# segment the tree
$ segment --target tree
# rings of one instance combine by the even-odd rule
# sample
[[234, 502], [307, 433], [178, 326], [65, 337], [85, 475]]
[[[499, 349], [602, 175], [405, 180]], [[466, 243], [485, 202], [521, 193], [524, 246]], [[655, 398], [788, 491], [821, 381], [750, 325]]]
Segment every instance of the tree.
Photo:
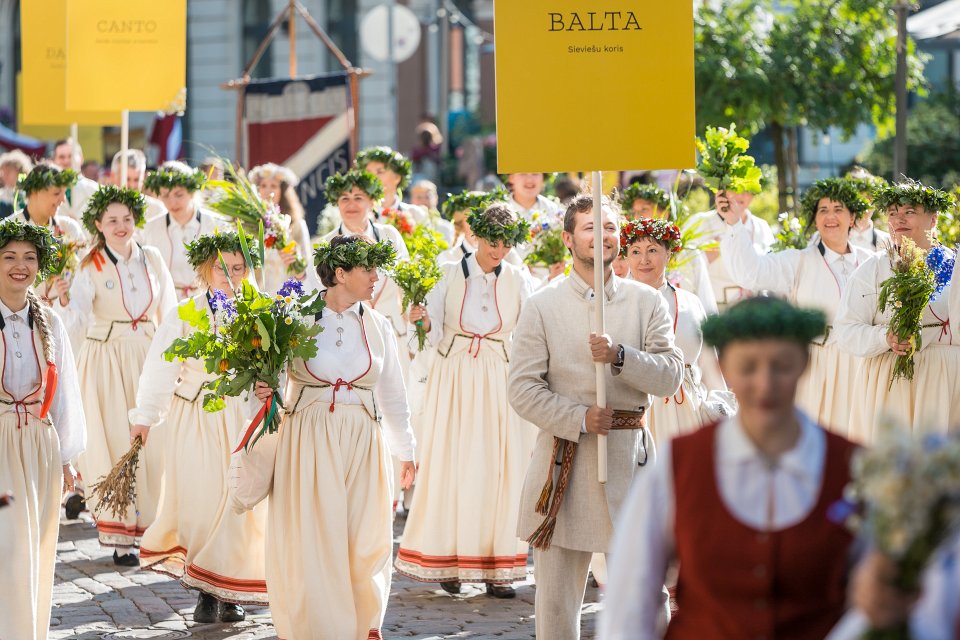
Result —
[[[773, 140], [781, 210], [788, 210], [790, 196], [796, 201], [799, 158], [796, 132], [801, 125], [824, 131], [838, 126], [845, 136], [851, 136], [860, 124], [871, 121], [882, 132], [893, 127], [895, 96], [896, 39], [893, 0], [788, 0], [785, 12], [774, 12], [771, 0], [734, 0], [714, 8], [702, 4], [696, 19], [697, 100], [698, 126], [723, 126], [734, 120], [745, 133], [767, 127]], [[921, 90], [923, 61], [917, 54], [912, 39], [908, 45], [908, 88]]]

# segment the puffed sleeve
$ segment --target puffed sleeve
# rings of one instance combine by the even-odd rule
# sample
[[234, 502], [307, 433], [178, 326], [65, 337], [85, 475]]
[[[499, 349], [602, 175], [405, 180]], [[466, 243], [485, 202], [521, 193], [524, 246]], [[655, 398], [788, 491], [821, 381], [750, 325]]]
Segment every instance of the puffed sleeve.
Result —
[[761, 253], [754, 243], [749, 229], [740, 222], [729, 227], [721, 240], [721, 258], [732, 278], [741, 287], [754, 291], [765, 290], [785, 297], [793, 292], [801, 259], [801, 252], [795, 249], [789, 249], [775, 253]]
[[93, 302], [95, 295], [95, 285], [89, 271], [94, 267], [89, 266], [79, 269], [70, 287], [69, 294], [69, 303], [65, 306], [60, 304], [59, 300], [54, 301], [52, 307], [56, 314], [62, 319], [66, 329], [69, 333], [81, 336], [86, 329], [92, 312]]
[[[129, 424], [154, 427], [162, 421], [168, 411], [176, 388], [179, 375], [182, 369], [182, 363], [175, 359], [168, 363], [162, 353], [177, 339], [183, 337], [183, 323], [179, 317], [179, 307], [167, 313], [155, 334], [143, 365], [137, 389], [136, 406], [128, 411]], [[185, 300], [183, 304], [195, 304], [195, 299]]]
[[842, 296], [840, 307], [834, 326], [836, 340], [840, 348], [856, 356], [867, 358], [876, 356], [890, 350], [886, 338], [888, 331], [886, 324], [878, 326], [874, 324], [878, 302], [877, 269], [881, 258], [873, 257], [856, 269], [848, 281]]
[[608, 561], [609, 570], [609, 582], [605, 591], [605, 606], [601, 614], [599, 637], [603, 640], [651, 640], [662, 637], [669, 614], [669, 602], [663, 587], [668, 566], [675, 554], [674, 531], [674, 497], [671, 447], [669, 442], [661, 446], [656, 465], [648, 472], [639, 473], [618, 517]]
[[50, 409], [50, 415], [59, 438], [62, 463], [66, 464], [84, 451], [87, 439], [85, 417], [74, 355], [63, 321], [54, 314], [50, 314], [50, 324], [56, 350], [57, 386]]
[[413, 461], [416, 442], [410, 421], [410, 412], [407, 400], [404, 378], [401, 370], [398, 352], [397, 342], [391, 322], [384, 318], [378, 318], [384, 338], [385, 349], [383, 369], [374, 390], [374, 395], [382, 414], [385, 436], [391, 453], [402, 461]]

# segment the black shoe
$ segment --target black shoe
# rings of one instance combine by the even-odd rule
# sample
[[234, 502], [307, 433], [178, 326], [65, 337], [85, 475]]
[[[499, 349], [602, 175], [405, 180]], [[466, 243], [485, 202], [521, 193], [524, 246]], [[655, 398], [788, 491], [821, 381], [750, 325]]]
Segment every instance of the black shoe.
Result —
[[509, 585], [499, 585], [488, 583], [486, 587], [487, 594], [499, 599], [511, 599], [515, 598], [516, 593], [514, 588]]
[[237, 604], [221, 601], [219, 601], [219, 608], [218, 615], [220, 622], [228, 623], [245, 621], [245, 613], [244, 608]]
[[139, 567], [139, 558], [136, 554], [130, 553], [119, 556], [116, 550], [113, 553], [113, 561], [115, 565], [127, 567]]
[[65, 505], [65, 514], [67, 519], [74, 520], [78, 518], [80, 513], [86, 510], [86, 504], [83, 496], [79, 494], [75, 494], [67, 499]]
[[193, 618], [196, 623], [214, 623], [218, 621], [218, 600], [214, 597], [208, 594], [201, 592], [199, 595]]
[[440, 585], [443, 590], [452, 595], [459, 595], [461, 592], [461, 583], [458, 581], [447, 581], [445, 582], [440, 582]]

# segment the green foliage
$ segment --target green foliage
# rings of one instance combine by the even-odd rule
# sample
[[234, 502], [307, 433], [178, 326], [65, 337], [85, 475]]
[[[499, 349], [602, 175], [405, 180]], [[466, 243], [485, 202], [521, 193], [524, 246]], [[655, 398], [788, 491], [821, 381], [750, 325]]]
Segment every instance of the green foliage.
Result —
[[529, 239], [530, 223], [524, 219], [515, 216], [512, 222], [508, 223], [491, 221], [483, 211], [474, 209], [467, 218], [467, 222], [474, 235], [491, 243], [501, 243], [512, 247], [524, 243]]
[[902, 378], [913, 380], [915, 372], [914, 354], [922, 347], [922, 315], [936, 289], [935, 275], [927, 266], [925, 252], [910, 239], [905, 237], [900, 239], [900, 246], [889, 249], [894, 275], [882, 282], [880, 286], [878, 308], [881, 313], [885, 313], [888, 308], [893, 308], [889, 330], [902, 342], [909, 342], [911, 346], [908, 354], [896, 357], [888, 387], [890, 389], [895, 381]]
[[99, 220], [109, 205], [115, 203], [121, 204], [128, 208], [134, 218], [136, 228], [142, 227], [145, 221], [146, 202], [144, 196], [136, 190], [109, 185], [101, 185], [88, 201], [82, 216], [83, 225], [91, 235], [96, 236], [99, 232], [96, 227], [95, 222]]
[[[925, 183], [936, 185], [946, 189], [960, 184], [960, 125], [960, 91], [955, 90], [935, 95], [919, 102], [909, 111], [907, 123], [907, 156], [910, 175], [916, 176]], [[894, 137], [890, 135], [877, 139], [860, 159], [863, 165], [873, 173], [896, 180], [901, 176], [893, 176], [893, 157]]]
[[732, 342], [756, 340], [767, 338], [779, 338], [798, 342], [805, 345], [826, 331], [826, 318], [823, 311], [797, 307], [782, 299], [770, 297], [756, 297], [747, 299], [732, 306], [721, 314], [709, 316], [702, 325], [704, 342], [711, 346], [722, 348]]
[[703, 139], [697, 138], [696, 143], [700, 158], [696, 169], [710, 188], [716, 192], [723, 191], [761, 193], [762, 170], [755, 163], [754, 158], [745, 154], [749, 147], [749, 141], [736, 134], [736, 124], [731, 124], [729, 128], [721, 128], [707, 127]]
[[795, 249], [799, 250], [805, 248], [808, 243], [807, 231], [810, 228], [802, 222], [798, 217], [792, 216], [785, 212], [780, 214], [775, 233], [775, 242], [771, 248], [771, 252], [777, 252], [789, 249]]
[[[189, 263], [195, 270], [209, 260], [223, 253], [244, 253], [243, 242], [250, 243], [245, 234], [241, 229], [236, 232], [222, 232], [218, 231], [211, 234], [202, 235], [192, 242], [186, 243], [187, 257]], [[254, 268], [260, 266], [260, 260], [261, 254], [257, 251], [250, 252], [248, 243], [247, 250]], [[253, 245], [256, 250], [257, 244], [254, 240]], [[244, 235], [243, 241], [238, 234]]]
[[854, 182], [843, 178], [829, 178], [816, 181], [805, 193], [801, 201], [801, 209], [809, 225], [815, 218], [820, 201], [825, 198], [832, 201], [842, 203], [857, 220], [864, 215], [870, 207], [869, 203], [860, 195], [859, 186], [863, 181]]
[[563, 230], [561, 225], [553, 225], [546, 222], [534, 228], [535, 232], [531, 241], [531, 250], [524, 260], [526, 265], [549, 267], [566, 261], [569, 252], [563, 241], [562, 236]]
[[[162, 168], [148, 173], [144, 181], [144, 188], [156, 194], [160, 194], [162, 190], [172, 189], [181, 186], [191, 193], [201, 190], [206, 182], [206, 176], [199, 170], [188, 173], [171, 168], [166, 169]], [[228, 167], [230, 163], [225, 163]]]
[[[289, 362], [298, 358], [308, 360], [317, 354], [316, 337], [322, 329], [319, 325], [303, 321], [323, 309], [324, 303], [318, 292], [298, 296], [288, 295], [267, 296], [245, 279], [230, 301], [218, 291], [214, 298], [213, 321], [205, 306], [192, 299], [182, 302], [178, 310], [179, 318], [195, 330], [189, 337], [175, 340], [164, 352], [164, 358], [169, 361], [193, 358], [202, 362], [206, 372], [217, 377], [205, 384], [204, 409], [210, 412], [221, 410], [225, 406], [224, 397], [237, 397], [252, 390], [258, 381], [264, 382], [274, 389], [279, 389], [281, 374]], [[271, 411], [266, 417], [261, 435], [274, 432], [279, 428], [280, 412]], [[282, 399], [276, 394], [274, 401], [282, 407]]]
[[634, 202], [638, 200], [646, 201], [652, 203], [659, 211], [669, 211], [671, 206], [671, 198], [667, 191], [654, 184], [632, 183], [623, 190], [620, 196], [620, 202], [621, 208], [625, 215], [632, 216], [632, 207]]
[[[440, 251], [439, 234], [424, 227], [418, 227], [414, 234], [415, 250], [411, 252], [411, 259], [397, 264], [390, 275], [403, 294], [403, 307], [407, 310], [410, 306], [423, 304], [428, 294], [439, 282], [443, 275], [436, 259]], [[421, 320], [415, 324], [419, 351], [423, 351], [426, 343], [426, 333]]]
[[922, 206], [927, 213], [949, 212], [953, 210], [955, 203], [951, 195], [941, 190], [927, 186], [916, 180], [907, 179], [897, 183], [878, 186], [873, 193], [873, 204], [877, 212], [885, 212], [889, 207], [907, 205]]
[[16, 189], [28, 195], [31, 193], [51, 187], [60, 187], [69, 188], [74, 186], [78, 180], [78, 173], [71, 169], [62, 170], [53, 165], [41, 163], [37, 165], [26, 175], [21, 174], [18, 178]]
[[353, 169], [344, 174], [339, 173], [329, 176], [325, 183], [325, 196], [328, 202], [336, 204], [341, 196], [356, 187], [365, 193], [375, 202], [383, 199], [384, 191], [382, 183], [373, 173], [362, 170]]
[[494, 202], [506, 202], [509, 197], [508, 192], [501, 187], [489, 192], [475, 191], [466, 191], [459, 194], [448, 194], [442, 206], [442, 212], [445, 218], [449, 220], [452, 219], [454, 213], [465, 210], [468, 214], [475, 210], [482, 210]]
[[18, 217], [9, 217], [0, 222], [0, 248], [7, 246], [10, 242], [21, 241], [31, 244], [36, 248], [38, 256], [38, 267], [37, 282], [41, 281], [49, 275], [56, 275], [63, 270], [57, 271], [62, 255], [61, 245], [47, 227], [43, 227], [29, 223]]
[[342, 243], [334, 247], [329, 243], [321, 243], [314, 246], [314, 263], [318, 268], [322, 263], [334, 270], [338, 268], [351, 269], [357, 267], [368, 269], [378, 269], [392, 266], [396, 260], [396, 251], [392, 244], [385, 241], [373, 244], [355, 236], [356, 240]]
[[398, 152], [386, 146], [364, 148], [356, 155], [355, 168], [365, 172], [368, 164], [374, 162], [382, 163], [388, 170], [392, 171], [401, 177], [399, 189], [405, 189], [408, 184], [412, 171], [412, 165], [411, 161]]

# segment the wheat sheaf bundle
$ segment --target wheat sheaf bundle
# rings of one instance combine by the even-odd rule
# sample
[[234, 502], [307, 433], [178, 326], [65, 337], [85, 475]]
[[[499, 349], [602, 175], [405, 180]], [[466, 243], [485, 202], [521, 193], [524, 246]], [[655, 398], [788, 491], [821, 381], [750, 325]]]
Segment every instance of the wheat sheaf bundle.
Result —
[[136, 472], [139, 462], [139, 457], [143, 444], [142, 438], [138, 435], [128, 452], [122, 457], [106, 476], [101, 477], [92, 488], [92, 496], [97, 505], [95, 511], [98, 516], [108, 509], [113, 517], [122, 519], [126, 517], [128, 508], [136, 499]]

